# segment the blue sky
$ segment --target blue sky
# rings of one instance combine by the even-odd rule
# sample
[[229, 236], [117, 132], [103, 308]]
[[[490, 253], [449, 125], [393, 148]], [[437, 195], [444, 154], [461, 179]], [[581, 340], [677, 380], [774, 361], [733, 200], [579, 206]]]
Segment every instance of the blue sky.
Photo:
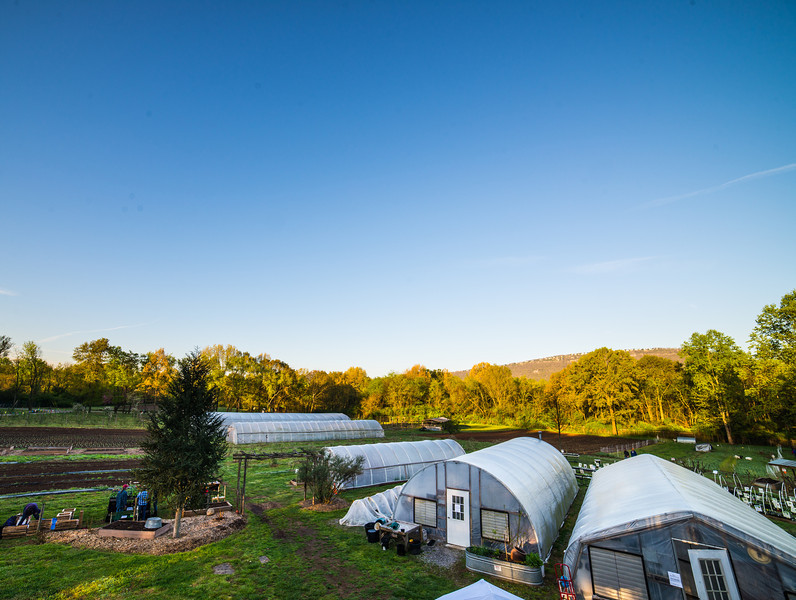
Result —
[[282, 359], [295, 368], [337, 370], [360, 365], [373, 377], [419, 365], [461, 370], [483, 361], [500, 364], [564, 353], [679, 345], [694, 332], [718, 329], [744, 345], [761, 309], [796, 287], [796, 4], [785, 2], [662, 1], [658, 2], [4, 2], [0, 1], [0, 195], [4, 259], [0, 265], [0, 331], [18, 345], [34, 339], [50, 362], [68, 362], [76, 345], [99, 337], [142, 354], [162, 347], [176, 356], [215, 343]]

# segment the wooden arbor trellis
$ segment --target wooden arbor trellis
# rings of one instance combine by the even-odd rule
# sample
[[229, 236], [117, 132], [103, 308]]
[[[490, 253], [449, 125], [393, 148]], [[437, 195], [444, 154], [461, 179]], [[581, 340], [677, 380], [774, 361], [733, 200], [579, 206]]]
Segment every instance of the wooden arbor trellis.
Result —
[[250, 460], [260, 461], [265, 460], [273, 460], [283, 458], [308, 458], [316, 454], [312, 451], [302, 450], [291, 452], [257, 453], [237, 452], [233, 454], [232, 458], [237, 461], [238, 465], [236, 492], [236, 500], [235, 509], [239, 512], [243, 512], [245, 501], [245, 494], [248, 464]]

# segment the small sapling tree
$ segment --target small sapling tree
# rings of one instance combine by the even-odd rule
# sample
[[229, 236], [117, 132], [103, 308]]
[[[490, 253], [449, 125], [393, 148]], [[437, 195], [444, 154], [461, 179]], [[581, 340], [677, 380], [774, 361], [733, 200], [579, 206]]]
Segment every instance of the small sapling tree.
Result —
[[148, 438], [141, 444], [145, 454], [135, 475], [150, 492], [161, 501], [165, 501], [175, 510], [174, 537], [179, 537], [183, 510], [191, 497], [200, 497], [207, 483], [216, 477], [219, 465], [227, 449], [221, 418], [211, 413], [217, 403], [217, 389], [209, 386], [209, 367], [197, 350], [178, 362], [177, 374], [169, 381], [166, 394], [159, 400], [157, 411], [151, 415], [148, 425]]
[[323, 450], [311, 452], [307, 460], [299, 469], [298, 478], [305, 482], [311, 493], [314, 501], [321, 503], [329, 503], [337, 491], [363, 471], [364, 457], [349, 458], [333, 455]]

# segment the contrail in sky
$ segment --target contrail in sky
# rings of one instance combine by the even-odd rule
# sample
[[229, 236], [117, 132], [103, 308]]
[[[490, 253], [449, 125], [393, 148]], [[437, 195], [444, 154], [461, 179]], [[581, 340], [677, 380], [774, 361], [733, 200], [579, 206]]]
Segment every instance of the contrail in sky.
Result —
[[737, 184], [742, 183], [756, 179], [768, 177], [781, 174], [789, 171], [796, 170], [796, 163], [791, 163], [786, 165], [772, 169], [752, 173], [726, 182], [719, 185], [694, 191], [688, 193], [662, 198], [645, 203], [641, 206], [648, 207], [653, 207], [660, 206], [696, 196], [713, 193]]
[[635, 258], [631, 258], [581, 265], [570, 269], [575, 273], [591, 275], [596, 275], [627, 272], [633, 270], [644, 263], [654, 259], [656, 257], [639, 257]]
[[17, 294], [15, 292], [7, 290], [1, 289], [0, 290], [0, 295], [11, 296], [16, 296]]
[[146, 325], [144, 322], [140, 324], [132, 325], [126, 325], [108, 328], [92, 330], [79, 330], [53, 336], [39, 340], [39, 343], [48, 343], [62, 338], [80, 334], [105, 332], [138, 327]]

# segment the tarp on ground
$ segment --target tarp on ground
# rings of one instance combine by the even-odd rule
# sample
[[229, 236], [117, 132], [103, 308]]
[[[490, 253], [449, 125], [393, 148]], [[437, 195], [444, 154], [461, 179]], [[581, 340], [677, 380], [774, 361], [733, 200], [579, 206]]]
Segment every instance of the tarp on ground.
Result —
[[373, 522], [380, 518], [391, 520], [397, 501], [398, 496], [403, 486], [399, 485], [386, 491], [361, 499], [355, 500], [344, 517], [339, 520], [340, 525], [353, 526], [364, 526], [365, 524]]
[[522, 600], [520, 597], [508, 592], [481, 579], [477, 582], [466, 587], [444, 595], [437, 598], [437, 600]]

